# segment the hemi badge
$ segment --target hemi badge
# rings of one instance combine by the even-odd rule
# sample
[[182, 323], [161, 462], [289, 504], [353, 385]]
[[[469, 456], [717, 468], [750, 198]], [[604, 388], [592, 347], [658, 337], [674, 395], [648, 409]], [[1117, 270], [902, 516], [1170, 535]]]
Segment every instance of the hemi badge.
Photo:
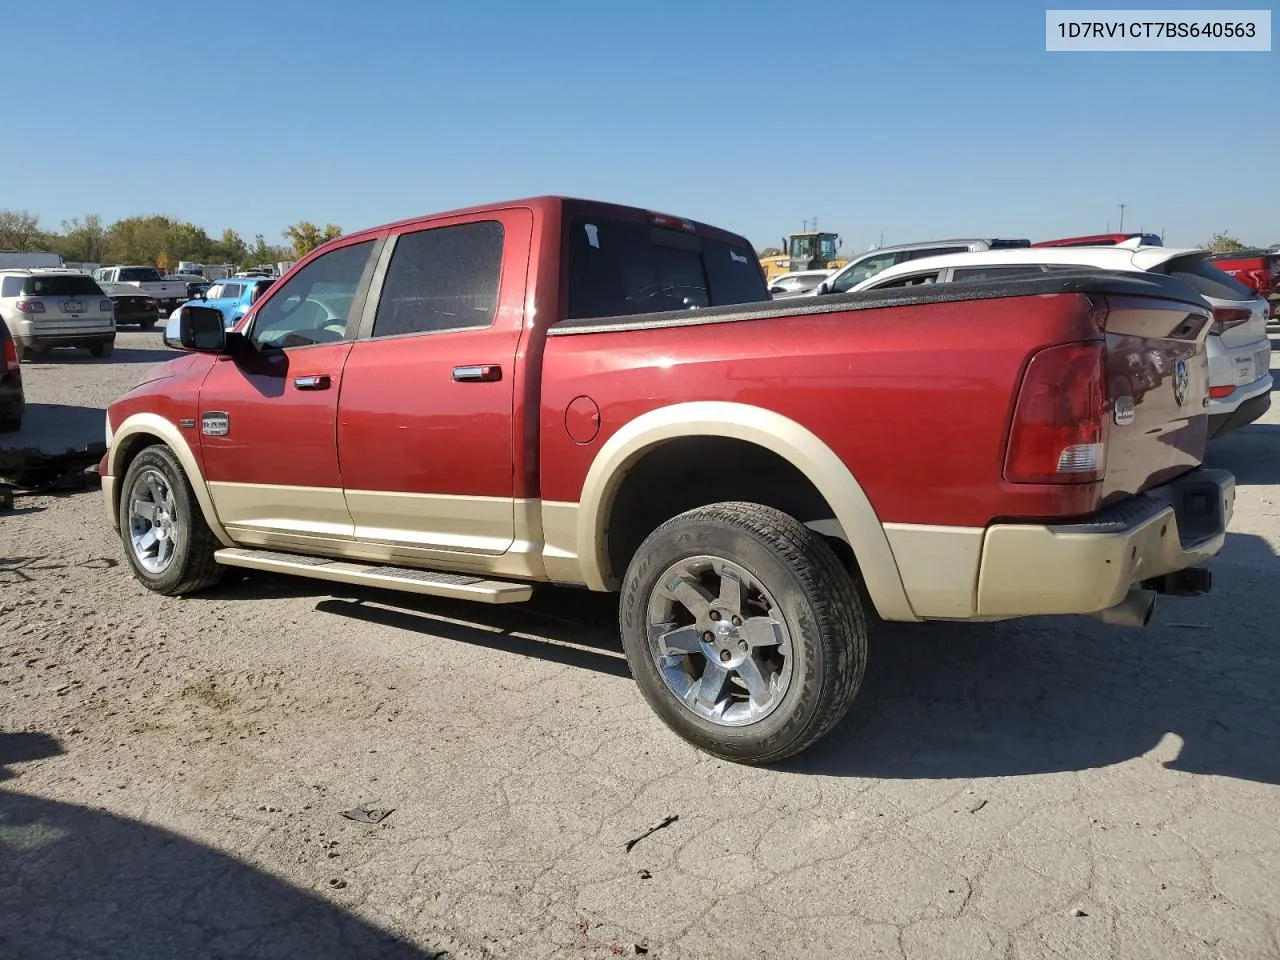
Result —
[[179, 420], [179, 426], [183, 428], [194, 428], [196, 423], [194, 418], [187, 419], [185, 418]]
[[202, 414], [202, 434], [208, 436], [226, 436], [229, 432], [229, 413], [220, 411], [213, 411]]
[[1132, 396], [1120, 396], [1115, 399], [1113, 405], [1113, 412], [1114, 422], [1118, 425], [1127, 425], [1133, 422], [1135, 415], [1135, 403]]

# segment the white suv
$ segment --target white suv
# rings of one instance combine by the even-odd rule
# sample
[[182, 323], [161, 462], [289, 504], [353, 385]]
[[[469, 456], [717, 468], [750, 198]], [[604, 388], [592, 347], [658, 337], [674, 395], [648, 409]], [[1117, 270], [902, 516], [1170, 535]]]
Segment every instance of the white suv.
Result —
[[113, 303], [92, 278], [77, 271], [56, 268], [44, 269], [0, 269], [0, 317], [10, 331], [20, 360], [58, 346], [87, 347], [94, 357], [104, 357], [112, 354], [116, 333]]
[[947, 255], [890, 267], [852, 288], [852, 293], [951, 282], [999, 282], [1062, 268], [1085, 268], [1163, 273], [1183, 280], [1196, 289], [1212, 309], [1214, 322], [1205, 342], [1209, 365], [1209, 435], [1210, 440], [1256, 420], [1270, 407], [1273, 380], [1270, 371], [1272, 349], [1267, 333], [1268, 301], [1211, 264], [1205, 249], [1144, 246], [1135, 240], [1112, 246], [1084, 247], [1048, 247]]

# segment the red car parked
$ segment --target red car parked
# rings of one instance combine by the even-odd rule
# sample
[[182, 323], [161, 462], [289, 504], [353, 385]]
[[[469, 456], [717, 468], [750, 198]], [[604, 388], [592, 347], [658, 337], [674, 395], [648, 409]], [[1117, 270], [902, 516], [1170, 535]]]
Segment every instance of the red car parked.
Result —
[[1280, 251], [1257, 249], [1250, 249], [1214, 254], [1208, 258], [1216, 268], [1228, 274], [1257, 294], [1267, 298], [1271, 304], [1271, 318], [1280, 318]]
[[[1191, 595], [1209, 590], [1208, 573], [1193, 566], [1220, 550], [1235, 496], [1232, 475], [1205, 468], [1208, 308], [1192, 288], [1172, 277], [1067, 269], [1032, 277], [771, 302], [752, 246], [742, 237], [678, 217], [588, 201], [542, 197], [404, 221], [330, 241], [294, 266], [229, 334], [214, 311], [189, 305], [168, 323], [167, 341], [185, 351], [109, 407], [102, 477], [106, 508], [135, 577], [155, 592], [180, 595], [212, 586], [228, 565], [494, 603], [525, 601], [539, 582], [619, 592], [622, 643], [643, 696], [679, 735], [721, 757], [762, 764], [799, 752], [830, 730], [847, 710], [864, 676], [870, 613], [893, 620], [976, 619], [1083, 613], [1134, 626], [1147, 622], [1157, 592]], [[1115, 393], [1133, 351], [1163, 358], [1142, 396]]]

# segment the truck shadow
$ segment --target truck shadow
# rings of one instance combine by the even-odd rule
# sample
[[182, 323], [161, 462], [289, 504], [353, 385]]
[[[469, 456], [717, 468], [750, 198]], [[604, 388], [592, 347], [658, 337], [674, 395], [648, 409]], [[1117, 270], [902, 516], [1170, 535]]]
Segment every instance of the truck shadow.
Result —
[[[0, 897], [0, 955], [27, 960], [60, 960], [75, 956], [116, 956], [152, 960], [186, 957], [233, 957], [379, 958], [383, 960], [438, 960], [441, 955], [423, 951], [325, 901], [222, 853], [173, 833], [99, 811], [0, 789], [0, 860], [4, 865], [4, 882]], [[55, 756], [63, 750], [54, 738], [42, 733], [0, 733], [0, 782], [15, 777], [6, 766]]]
[[814, 748], [786, 765], [795, 772], [882, 778], [978, 778], [1080, 770], [1122, 763], [1148, 754], [1170, 733], [1176, 741], [1166, 769], [1280, 784], [1280, 703], [1273, 692], [1280, 687], [1280, 659], [1273, 648], [1277, 598], [1263, 586], [1277, 578], [1277, 557], [1262, 538], [1236, 534], [1212, 565], [1221, 592], [1194, 599], [1162, 598], [1147, 630], [1118, 629], [1087, 618], [1045, 618], [989, 624], [883, 624], [875, 637], [861, 695], [843, 724]]
[[1231, 433], [1209, 444], [1205, 457], [1206, 465], [1227, 469], [1234, 474], [1238, 485], [1260, 485], [1280, 483], [1280, 459], [1274, 455], [1280, 440], [1280, 425], [1256, 422]]
[[[1147, 630], [1116, 629], [1086, 617], [1041, 618], [985, 624], [876, 624], [863, 689], [844, 723], [820, 743], [781, 768], [795, 773], [877, 778], [973, 778], [1082, 770], [1126, 762], [1147, 754], [1171, 733], [1181, 744], [1169, 769], [1280, 784], [1280, 699], [1280, 659], [1272, 648], [1279, 600], [1262, 587], [1280, 571], [1276, 555], [1262, 538], [1234, 533], [1213, 565], [1219, 588], [1209, 596], [1191, 599], [1162, 598]], [[616, 598], [562, 588], [541, 588], [530, 604], [492, 607], [370, 590], [319, 601], [317, 611], [596, 671], [612, 677], [630, 677], [617, 634]]]

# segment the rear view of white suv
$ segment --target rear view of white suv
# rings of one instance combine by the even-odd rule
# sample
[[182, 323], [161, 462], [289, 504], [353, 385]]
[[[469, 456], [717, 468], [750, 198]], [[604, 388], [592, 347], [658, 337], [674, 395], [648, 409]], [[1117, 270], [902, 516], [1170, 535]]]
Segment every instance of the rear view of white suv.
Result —
[[113, 350], [116, 333], [113, 304], [93, 279], [79, 272], [63, 269], [0, 269], [0, 315], [13, 338], [19, 359], [26, 359], [55, 347], [87, 347], [94, 357], [108, 357]]

